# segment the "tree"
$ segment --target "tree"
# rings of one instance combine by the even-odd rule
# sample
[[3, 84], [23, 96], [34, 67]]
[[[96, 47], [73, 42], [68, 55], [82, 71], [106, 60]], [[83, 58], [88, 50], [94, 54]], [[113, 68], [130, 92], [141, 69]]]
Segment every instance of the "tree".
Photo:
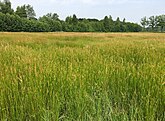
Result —
[[126, 21], [125, 17], [123, 20], [123, 23], [127, 22]]
[[114, 22], [111, 15], [108, 17], [109, 16], [105, 16], [103, 20], [101, 20], [103, 23], [105, 33], [106, 32], [112, 32], [114, 28], [114, 24], [113, 26]]
[[75, 26], [78, 22], [78, 20], [76, 15], [74, 13], [72, 20], [72, 22]]
[[142, 29], [143, 28], [139, 25], [134, 23], [127, 22], [126, 25], [126, 31], [129, 32], [140, 32]]
[[13, 14], [14, 10], [11, 8], [11, 4], [10, 0], [4, 0], [2, 3], [0, 0], [0, 12], [4, 13], [5, 14], [9, 13], [7, 14]]
[[147, 25], [148, 27], [149, 22], [147, 18], [148, 17], [143, 17], [140, 22], [143, 27], [143, 31], [146, 30]]
[[149, 16], [149, 26], [150, 26], [152, 31], [154, 31], [154, 29], [157, 25], [156, 22], [157, 24], [156, 17], [155, 16], [151, 16], [150, 18]]
[[143, 31], [144, 29], [150, 31], [154, 31], [161, 32], [159, 31], [163, 32], [165, 28], [165, 15], [161, 15], [157, 16], [150, 16], [148, 20], [147, 17], [143, 17], [141, 20], [141, 24], [143, 27]]
[[157, 25], [161, 27], [161, 32], [163, 32], [165, 27], [165, 15], [161, 15], [159, 16], [158, 17], [158, 24]]
[[110, 14], [109, 16], [109, 21], [112, 22], [113, 22], [112, 16]]
[[65, 22], [69, 23], [67, 24], [72, 24], [72, 18], [73, 17], [70, 16], [66, 17]]
[[121, 29], [122, 25], [119, 17], [118, 16], [115, 22], [114, 30], [112, 31], [117, 32], [121, 32], [123, 30]]
[[79, 21], [76, 15], [74, 14], [75, 15], [66, 17], [65, 22], [66, 22], [65, 26], [66, 24], [65, 29], [68, 29], [66, 30], [72, 32], [75, 31], [73, 32], [79, 31], [79, 29], [78, 25]]
[[106, 15], [103, 20], [103, 24], [104, 26], [105, 32], [109, 32], [110, 30], [110, 22], [108, 17]]
[[26, 6], [24, 5], [22, 6], [18, 6], [16, 9], [16, 10], [15, 14], [21, 17], [22, 18], [27, 18]]
[[18, 6], [15, 13], [22, 18], [33, 19], [34, 19], [36, 15], [34, 10], [32, 6], [28, 4], [29, 5]]
[[83, 20], [82, 21], [78, 23], [78, 31], [81, 32], [86, 32], [93, 31], [92, 27], [90, 25], [89, 21], [85, 19]]
[[53, 32], [56, 31], [61, 31], [62, 30], [62, 26], [60, 21], [58, 21], [60, 20], [56, 18], [58, 18], [57, 14], [47, 13], [49, 14], [44, 15], [44, 16], [39, 18], [39, 21], [44, 23], [48, 24], [49, 28], [49, 31]]
[[53, 13], [52, 15], [52, 19], [55, 20], [59, 21], [59, 15], [57, 13]]
[[45, 16], [50, 19], [59, 21], [59, 15], [56, 13], [47, 13]]
[[101, 32], [105, 31], [105, 29], [103, 23], [104, 22], [99, 22], [101, 21], [97, 22], [91, 22], [89, 23], [93, 32]]
[[121, 22], [119, 17], [117, 17], [116, 22], [118, 24], [122, 23]]
[[25, 9], [26, 9], [27, 18], [30, 19], [34, 19], [36, 15], [36, 14], [32, 6], [28, 4]]

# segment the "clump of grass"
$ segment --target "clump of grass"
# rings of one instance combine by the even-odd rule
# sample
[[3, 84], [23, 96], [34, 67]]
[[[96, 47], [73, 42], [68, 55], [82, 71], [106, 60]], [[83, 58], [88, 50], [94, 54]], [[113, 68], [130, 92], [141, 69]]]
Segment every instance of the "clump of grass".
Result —
[[132, 121], [136, 120], [143, 121], [161, 121], [165, 120], [165, 89], [164, 85], [165, 73], [165, 34], [137, 33], [116, 34], [84, 33], [80, 34], [74, 33], [44, 33], [1, 33], [0, 39], [0, 120], [18, 121], [31, 120], [41, 120], [45, 121], [50, 120], [54, 121], [61, 120], [80, 120], [84, 121], [88, 120], [113, 121]]

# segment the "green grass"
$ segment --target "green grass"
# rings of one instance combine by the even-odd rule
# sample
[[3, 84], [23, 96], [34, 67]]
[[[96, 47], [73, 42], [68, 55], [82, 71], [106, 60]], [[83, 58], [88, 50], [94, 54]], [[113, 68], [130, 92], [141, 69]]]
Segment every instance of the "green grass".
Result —
[[3, 121], [164, 121], [165, 119], [165, 34], [147, 33], [116, 33], [60, 33], [0, 33], [0, 120]]

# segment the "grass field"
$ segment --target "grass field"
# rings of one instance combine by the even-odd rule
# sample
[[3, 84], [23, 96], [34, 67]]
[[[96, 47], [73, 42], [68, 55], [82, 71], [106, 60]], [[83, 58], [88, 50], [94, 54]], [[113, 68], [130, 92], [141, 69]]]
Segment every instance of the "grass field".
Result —
[[165, 121], [165, 34], [151, 33], [69, 33], [0, 33], [0, 121], [83, 121]]

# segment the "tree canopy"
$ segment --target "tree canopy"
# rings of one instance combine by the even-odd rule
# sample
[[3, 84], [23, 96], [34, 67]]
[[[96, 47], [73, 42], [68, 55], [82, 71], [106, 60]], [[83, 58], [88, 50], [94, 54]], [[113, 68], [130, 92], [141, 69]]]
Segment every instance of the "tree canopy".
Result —
[[5, 14], [9, 13], [7, 14], [13, 14], [14, 10], [11, 8], [11, 4], [10, 0], [4, 0], [2, 3], [0, 0], [0, 12]]
[[22, 18], [33, 19], [35, 18], [36, 14], [32, 6], [28, 4], [29, 5], [18, 6], [16, 9], [15, 14], [16, 14]]
[[[36, 16], [35, 10], [34, 10], [33, 6], [32, 6], [28, 4], [27, 5], [17, 6], [16, 10], [15, 11], [11, 8], [11, 4], [10, 0], [4, 0], [1, 2], [0, 0], [0, 31], [18, 31], [39, 32], [54, 32], [58, 31], [75, 32], [138, 32], [142, 30], [142, 27], [136, 23], [127, 22], [126, 19], [121, 20], [119, 17], [115, 20], [113, 20], [111, 15], [107, 16], [100, 20], [93, 18], [79, 18], [74, 14], [71, 16], [67, 16], [65, 20], [61, 20], [59, 19], [59, 15], [56, 13], [48, 13], [37, 19]], [[164, 21], [165, 17], [163, 16], [158, 17], [143, 18], [141, 22], [141, 23], [143, 27], [143, 30], [154, 29], [158, 26], [160, 27], [161, 31], [163, 31], [165, 25]]]
[[165, 15], [161, 15], [157, 16], [150, 16], [149, 18], [145, 17], [144, 16], [141, 20], [141, 24], [143, 27], [143, 31], [147, 31], [158, 32], [164, 32], [165, 30]]

